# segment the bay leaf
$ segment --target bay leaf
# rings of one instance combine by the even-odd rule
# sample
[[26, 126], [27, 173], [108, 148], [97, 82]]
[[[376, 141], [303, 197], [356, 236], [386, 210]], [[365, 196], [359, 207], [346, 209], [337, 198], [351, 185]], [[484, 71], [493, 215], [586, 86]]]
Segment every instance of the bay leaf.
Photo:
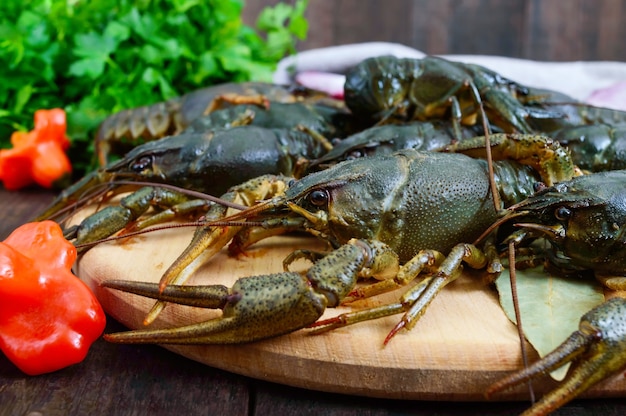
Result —
[[[537, 351], [541, 358], [558, 346], [573, 332], [577, 330], [581, 316], [604, 301], [603, 291], [600, 283], [593, 279], [587, 279], [557, 276], [544, 270], [543, 266], [531, 269], [517, 270], [517, 288], [522, 325], [525, 336], [528, 341]], [[499, 293], [500, 303], [509, 319], [516, 324], [512, 299], [509, 273], [507, 268], [496, 281], [496, 286]], [[552, 372], [551, 376], [556, 380], [562, 380], [566, 374], [568, 366], [564, 366]]]

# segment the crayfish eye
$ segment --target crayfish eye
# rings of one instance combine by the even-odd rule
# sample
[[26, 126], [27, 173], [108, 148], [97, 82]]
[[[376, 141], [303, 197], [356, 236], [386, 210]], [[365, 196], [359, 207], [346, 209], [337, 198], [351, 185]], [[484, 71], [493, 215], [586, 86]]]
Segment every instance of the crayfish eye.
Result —
[[543, 190], [547, 188], [547, 186], [542, 182], [535, 182], [533, 185], [533, 190], [535, 193]]
[[329, 199], [329, 196], [327, 191], [323, 190], [314, 190], [309, 194], [308, 198], [310, 203], [315, 206], [323, 206], [327, 204]]
[[153, 158], [150, 156], [143, 156], [131, 163], [130, 168], [132, 171], [137, 172], [141, 172], [148, 168], [150, 168], [153, 162]]
[[555, 218], [561, 221], [567, 220], [571, 215], [572, 214], [571, 210], [566, 207], [561, 206], [563, 207], [558, 207], [555, 211]]

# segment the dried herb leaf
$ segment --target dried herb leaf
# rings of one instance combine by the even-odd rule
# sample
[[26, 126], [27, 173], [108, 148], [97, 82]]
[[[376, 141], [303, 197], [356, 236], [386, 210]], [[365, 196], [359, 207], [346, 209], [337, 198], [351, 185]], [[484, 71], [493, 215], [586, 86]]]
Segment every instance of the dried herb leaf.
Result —
[[[538, 353], [542, 357], [562, 343], [571, 333], [577, 330], [580, 318], [583, 314], [604, 301], [604, 297], [601, 285], [596, 281], [592, 279], [567, 278], [553, 275], [545, 271], [542, 267], [517, 271], [517, 288], [522, 324], [525, 336]], [[507, 316], [512, 322], [516, 323], [511, 294], [511, 289], [508, 269], [496, 281], [501, 304]], [[553, 378], [560, 380], [564, 377], [567, 370], [566, 366], [551, 373]]]

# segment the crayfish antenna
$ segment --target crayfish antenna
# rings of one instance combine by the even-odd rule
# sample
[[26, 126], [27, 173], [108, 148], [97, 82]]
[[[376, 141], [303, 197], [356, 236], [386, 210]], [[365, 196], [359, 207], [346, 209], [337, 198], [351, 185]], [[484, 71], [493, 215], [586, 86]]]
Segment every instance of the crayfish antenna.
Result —
[[480, 96], [478, 95], [479, 111], [480, 109], [481, 118], [485, 135], [485, 141], [488, 170], [489, 176], [490, 188], [492, 195], [495, 211], [498, 212], [501, 210], [501, 202], [495, 179], [490, 137], [491, 133], [490, 127]]
[[195, 198], [207, 200], [216, 204], [242, 211], [248, 209], [248, 206], [239, 204], [225, 199], [201, 192], [195, 191], [174, 185], [162, 183], [157, 183], [141, 181], [134, 181], [118, 180], [114, 183], [124, 185], [142, 186], [157, 187], [172, 190]]
[[[528, 371], [528, 356], [526, 346], [525, 337], [522, 324], [522, 319], [519, 304], [519, 300], [517, 292], [516, 279], [515, 256], [515, 241], [510, 241], [508, 246], [509, 264], [509, 273], [512, 299], [520, 344], [522, 358], [524, 370]], [[535, 394], [532, 385], [532, 381], [528, 378], [528, 387], [531, 404], [535, 402]]]

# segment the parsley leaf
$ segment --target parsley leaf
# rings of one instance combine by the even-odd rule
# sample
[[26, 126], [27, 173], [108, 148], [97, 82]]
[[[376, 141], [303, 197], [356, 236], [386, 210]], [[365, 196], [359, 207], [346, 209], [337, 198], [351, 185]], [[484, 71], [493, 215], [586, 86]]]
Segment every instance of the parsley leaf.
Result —
[[292, 5], [279, 3], [262, 11], [254, 28], [244, 25], [241, 19], [244, 0], [93, 0], [87, 1], [65, 0], [5, 0], [0, 3], [0, 142], [0, 148], [9, 146], [10, 134], [15, 130], [31, 130], [34, 111], [44, 108], [60, 107], [66, 110], [68, 118], [68, 134], [72, 140], [71, 159], [78, 174], [94, 167], [92, 139], [96, 128], [103, 119], [119, 110], [156, 103], [212, 84], [231, 81], [269, 80], [278, 61], [287, 54], [295, 52], [295, 41], [305, 38], [308, 27], [304, 14], [308, 0], [298, 0]]

